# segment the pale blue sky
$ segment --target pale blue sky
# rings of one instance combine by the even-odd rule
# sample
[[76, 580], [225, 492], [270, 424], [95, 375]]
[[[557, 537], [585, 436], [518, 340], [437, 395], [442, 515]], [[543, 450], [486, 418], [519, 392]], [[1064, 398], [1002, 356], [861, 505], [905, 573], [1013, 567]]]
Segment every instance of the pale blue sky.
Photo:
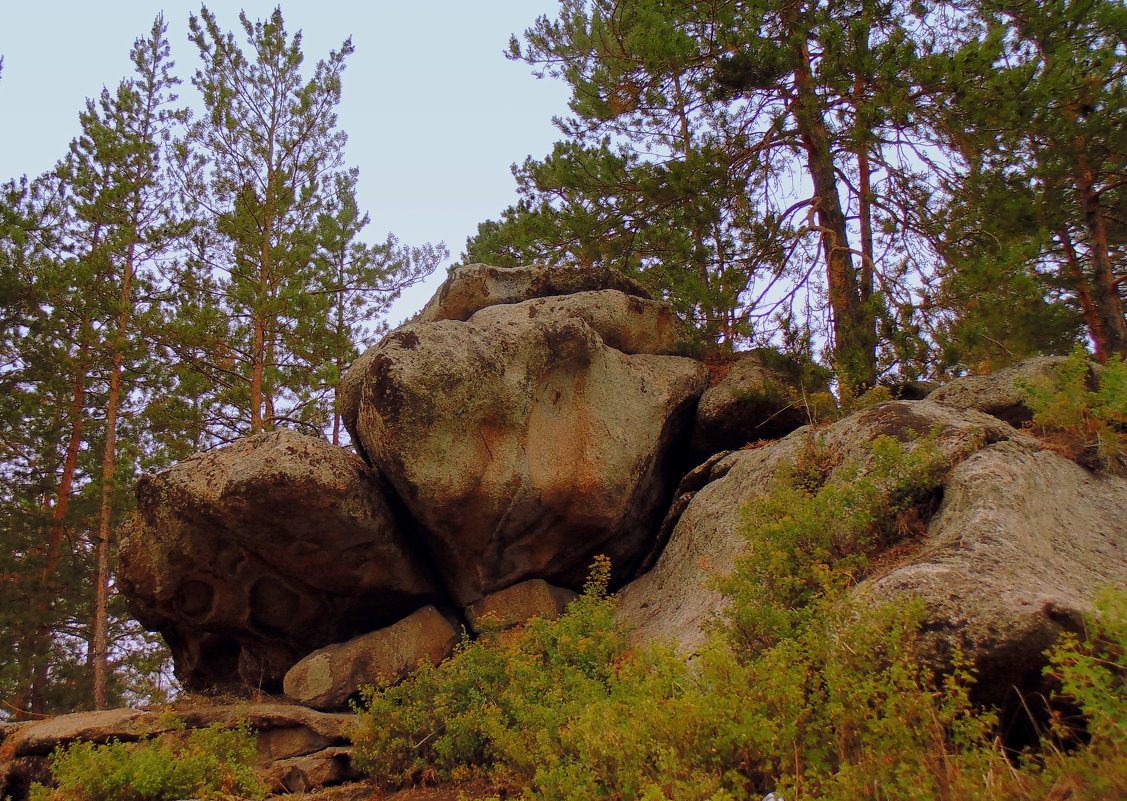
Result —
[[[502, 55], [511, 33], [521, 34], [539, 14], [555, 14], [558, 0], [435, 0], [413, 3], [288, 0], [284, 2], [214, 2], [208, 5], [226, 29], [235, 30], [240, 8], [253, 18], [263, 18], [280, 4], [289, 31], [302, 30], [306, 64], [309, 68], [351, 34], [356, 52], [348, 61], [339, 115], [341, 127], [349, 134], [346, 162], [360, 168], [360, 202], [372, 215], [367, 239], [380, 241], [389, 230], [406, 243], [445, 241], [455, 259], [480, 221], [496, 216], [516, 198], [509, 166], [529, 155], [544, 156], [558, 137], [550, 117], [566, 112], [567, 93], [561, 82], [534, 79], [527, 65], [506, 60]], [[61, 158], [78, 130], [77, 117], [87, 97], [97, 96], [103, 86], [113, 87], [132, 69], [128, 56], [133, 40], [147, 33], [156, 14], [164, 10], [183, 99], [194, 100], [189, 78], [199, 62], [195, 48], [187, 39], [187, 17], [199, 11], [199, 2], [122, 0], [100, 2], [0, 0], [0, 54], [5, 59], [0, 85], [0, 180], [47, 171]], [[420, 308], [438, 280], [433, 277], [426, 288], [413, 290], [391, 313], [393, 324]]]

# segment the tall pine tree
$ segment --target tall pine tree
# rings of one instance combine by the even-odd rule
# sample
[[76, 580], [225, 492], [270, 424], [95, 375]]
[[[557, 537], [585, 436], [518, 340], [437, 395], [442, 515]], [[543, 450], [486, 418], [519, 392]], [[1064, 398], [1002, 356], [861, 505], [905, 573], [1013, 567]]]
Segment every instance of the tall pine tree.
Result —
[[191, 283], [202, 293], [217, 291], [213, 308], [222, 311], [227, 327], [210, 349], [201, 347], [200, 356], [226, 386], [226, 406], [235, 412], [230, 423], [234, 433], [258, 433], [281, 422], [308, 423], [309, 401], [302, 388], [310, 366], [303, 355], [324, 332], [331, 298], [317, 290], [323, 285], [322, 266], [316, 258], [319, 218], [333, 196], [336, 177], [341, 171], [345, 134], [337, 128], [336, 108], [341, 96], [341, 74], [353, 46], [348, 40], [316, 65], [309, 79], [302, 76], [301, 34], [288, 35], [279, 8], [267, 20], [252, 22], [243, 12], [239, 18], [247, 49], [240, 47], [233, 34], [222, 31], [214, 15], [205, 7], [190, 19], [190, 37], [204, 62], [191, 81], [201, 93], [205, 111], [192, 125], [180, 149], [181, 170], [203, 226], [211, 228], [216, 235], [201, 237]]
[[94, 538], [97, 561], [95, 584], [93, 651], [93, 695], [96, 708], [106, 708], [109, 665], [109, 604], [112, 534], [120, 514], [118, 431], [120, 414], [138, 397], [125, 378], [147, 372], [139, 369], [154, 353], [139, 316], [139, 303], [153, 304], [153, 275], [141, 271], [167, 252], [177, 228], [168, 213], [172, 206], [168, 185], [162, 174], [164, 149], [181, 114], [172, 108], [174, 85], [164, 18], [158, 15], [147, 38], [137, 39], [130, 54], [136, 72], [112, 93], [105, 89], [97, 102], [90, 101], [80, 118], [83, 133], [71, 146], [71, 153], [59, 170], [70, 191], [73, 227], [78, 238], [88, 237], [91, 247], [82, 256], [92, 265], [94, 282], [83, 288], [89, 308], [95, 312], [102, 337], [95, 354], [98, 371], [107, 375], [101, 434], [102, 453], [97, 521]]

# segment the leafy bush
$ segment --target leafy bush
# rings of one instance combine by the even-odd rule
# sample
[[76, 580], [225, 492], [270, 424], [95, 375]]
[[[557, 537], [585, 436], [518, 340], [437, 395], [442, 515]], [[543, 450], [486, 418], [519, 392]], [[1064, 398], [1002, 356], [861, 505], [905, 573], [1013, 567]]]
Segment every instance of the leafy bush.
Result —
[[454, 654], [439, 666], [424, 664], [409, 680], [397, 685], [372, 688], [365, 693], [367, 710], [353, 739], [357, 746], [355, 759], [360, 768], [401, 783], [466, 776], [475, 768], [498, 764], [527, 773], [543, 750], [551, 750], [555, 733], [591, 699], [605, 695], [626, 640], [613, 629], [613, 607], [605, 592], [610, 574], [609, 559], [597, 560], [585, 591], [559, 620], [533, 619], [521, 633], [495, 632], [475, 642], [464, 640]]
[[871, 444], [871, 460], [865, 471], [858, 464], [841, 466], [833, 482], [826, 481], [831, 466], [813, 439], [789, 474], [781, 475], [770, 492], [751, 503], [745, 511], [744, 535], [748, 538], [748, 553], [738, 561], [735, 572], [720, 583], [731, 599], [725, 626], [730, 642], [755, 649], [766, 647], [785, 637], [794, 636], [808, 615], [819, 612], [810, 603], [822, 597], [836, 598], [842, 588], [854, 582], [867, 568], [871, 555], [910, 534], [920, 525], [919, 505], [926, 504], [940, 485], [942, 472], [947, 462], [936, 446], [937, 435], [933, 434], [906, 445], [889, 436], [878, 436]]
[[102, 745], [80, 742], [55, 752], [51, 759], [53, 788], [38, 784], [32, 786], [30, 801], [169, 801], [186, 798], [216, 799], [227, 798], [263, 798], [267, 788], [255, 775], [251, 766], [256, 754], [256, 738], [249, 725], [242, 723], [232, 729], [217, 725], [188, 731], [177, 730], [137, 743], [110, 742]]
[[1059, 374], [1054, 379], [1046, 378], [1022, 385], [1034, 414], [1033, 423], [1036, 431], [1059, 451], [1091, 468], [1121, 471], [1127, 466], [1127, 364], [1114, 358], [1097, 371], [1093, 371], [1087, 352], [1077, 349], [1069, 356]]

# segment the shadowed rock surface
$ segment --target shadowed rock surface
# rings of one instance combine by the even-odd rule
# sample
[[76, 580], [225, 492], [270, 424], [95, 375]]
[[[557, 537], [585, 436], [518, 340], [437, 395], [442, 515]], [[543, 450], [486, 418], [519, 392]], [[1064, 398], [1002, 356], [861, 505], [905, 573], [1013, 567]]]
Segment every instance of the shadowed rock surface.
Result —
[[485, 624], [500, 628], [506, 628], [522, 624], [535, 617], [553, 619], [560, 616], [577, 596], [576, 592], [563, 588], [555, 587], [540, 579], [530, 579], [487, 596], [465, 608], [466, 619], [475, 633], [479, 633]]
[[[829, 385], [824, 378], [804, 375], [800, 364], [769, 349], [760, 349], [744, 353], [725, 367], [727, 371], [723, 378], [713, 382], [700, 399], [692, 442], [693, 451], [703, 455], [711, 455], [723, 450], [737, 449], [751, 441], [777, 439], [823, 416]], [[820, 393], [820, 398], [811, 397]]]
[[227, 447], [196, 456], [138, 483], [138, 515], [124, 533], [119, 580], [133, 612], [145, 626], [162, 632], [173, 651], [179, 679], [192, 689], [258, 687], [277, 692], [285, 671], [305, 653], [397, 620], [422, 604], [440, 597], [436, 584], [400, 535], [373, 473], [354, 453], [287, 430], [247, 438]]

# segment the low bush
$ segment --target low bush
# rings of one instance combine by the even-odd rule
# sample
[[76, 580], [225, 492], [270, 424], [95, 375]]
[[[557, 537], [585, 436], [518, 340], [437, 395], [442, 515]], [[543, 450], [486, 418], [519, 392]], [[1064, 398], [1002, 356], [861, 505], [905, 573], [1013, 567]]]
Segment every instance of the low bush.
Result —
[[265, 798], [267, 788], [255, 775], [252, 766], [256, 753], [256, 737], [245, 723], [232, 728], [218, 725], [187, 731], [180, 729], [137, 743], [110, 742], [105, 744], [77, 743], [56, 752], [51, 758], [52, 786], [32, 785], [30, 801], [169, 801], [188, 799]]

